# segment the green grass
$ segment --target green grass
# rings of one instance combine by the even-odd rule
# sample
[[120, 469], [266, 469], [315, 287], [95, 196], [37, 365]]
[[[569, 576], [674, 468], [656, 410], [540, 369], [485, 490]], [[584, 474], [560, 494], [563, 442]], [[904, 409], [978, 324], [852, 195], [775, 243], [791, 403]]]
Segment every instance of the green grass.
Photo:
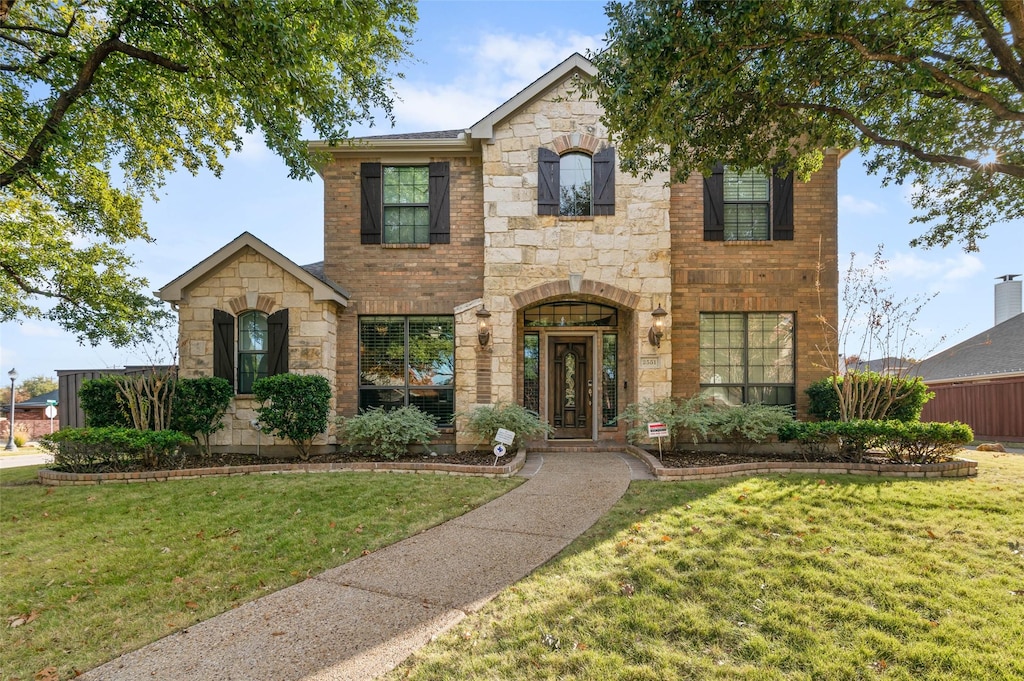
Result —
[[632, 680], [715, 679], [936, 679], [1024, 679], [1024, 456], [981, 454], [978, 479], [925, 481], [851, 477], [768, 476], [700, 483], [634, 483], [616, 508], [556, 559], [418, 653], [391, 675], [391, 679], [628, 679]]
[[425, 475], [307, 474], [234, 477], [133, 485], [117, 484], [77, 487], [44, 487], [35, 483], [36, 467], [0, 470], [0, 679], [65, 678], [238, 605], [304, 579], [461, 514], [513, 488], [521, 481]]

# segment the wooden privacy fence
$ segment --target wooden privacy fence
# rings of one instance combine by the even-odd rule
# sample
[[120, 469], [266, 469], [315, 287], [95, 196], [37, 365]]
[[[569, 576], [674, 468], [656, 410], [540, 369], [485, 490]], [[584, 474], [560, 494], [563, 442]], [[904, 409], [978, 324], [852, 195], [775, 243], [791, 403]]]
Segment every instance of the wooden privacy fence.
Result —
[[177, 368], [176, 364], [167, 366], [128, 366], [122, 369], [78, 370], [57, 370], [59, 387], [58, 410], [58, 415], [60, 427], [85, 427], [85, 416], [79, 404], [78, 392], [85, 380], [113, 374], [120, 375], [132, 375], [154, 371], [162, 373]]
[[935, 397], [924, 405], [921, 421], [959, 421], [970, 425], [978, 440], [1024, 441], [1024, 375], [1007, 378], [949, 383], [929, 384], [928, 388], [935, 393]]

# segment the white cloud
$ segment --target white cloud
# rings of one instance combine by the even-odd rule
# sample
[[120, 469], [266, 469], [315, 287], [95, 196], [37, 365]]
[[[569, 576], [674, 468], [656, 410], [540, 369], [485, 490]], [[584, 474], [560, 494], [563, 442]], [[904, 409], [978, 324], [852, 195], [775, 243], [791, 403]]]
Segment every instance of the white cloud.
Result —
[[20, 326], [20, 331], [22, 335], [34, 337], [61, 337], [65, 334], [57, 325], [53, 324], [38, 323], [31, 321], [23, 321]]
[[876, 203], [866, 199], [859, 198], [848, 194], [839, 197], [839, 209], [842, 214], [844, 212], [856, 215], [873, 215], [885, 212], [883, 207]]
[[399, 100], [395, 102], [396, 129], [415, 131], [469, 127], [574, 52], [584, 53], [589, 49], [597, 49], [602, 43], [602, 37], [570, 32], [535, 36], [489, 33], [482, 34], [477, 41], [461, 49], [459, 67], [448, 82], [408, 81], [396, 83]]
[[925, 288], [930, 291], [950, 293], [959, 290], [963, 284], [985, 270], [985, 264], [976, 256], [964, 253], [930, 259], [923, 257], [916, 253], [906, 253], [900, 252], [890, 256], [887, 271], [887, 275], [890, 280], [908, 279], [925, 283]]

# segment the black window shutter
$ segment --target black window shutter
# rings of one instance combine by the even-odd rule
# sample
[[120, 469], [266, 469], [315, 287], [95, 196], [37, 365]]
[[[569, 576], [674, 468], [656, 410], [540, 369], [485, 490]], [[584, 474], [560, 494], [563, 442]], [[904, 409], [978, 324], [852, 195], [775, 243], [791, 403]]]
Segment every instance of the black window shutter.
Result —
[[450, 235], [449, 162], [431, 162], [429, 166], [429, 203], [430, 225], [429, 240], [431, 244], [445, 244], [450, 243]]
[[724, 241], [724, 166], [720, 163], [715, 166], [711, 175], [704, 178], [704, 241]]
[[361, 163], [361, 244], [380, 244], [382, 231], [382, 175], [380, 163]]
[[773, 175], [772, 182], [773, 216], [773, 240], [793, 240], [794, 227], [793, 222], [793, 173], [791, 172], [783, 178]]
[[288, 309], [282, 309], [268, 317], [268, 375], [272, 375], [288, 373]]
[[549, 149], [541, 147], [538, 151], [538, 215], [559, 215], [560, 161], [558, 154]]
[[593, 156], [593, 215], [614, 215], [615, 207], [615, 152], [614, 147], [607, 147]]
[[229, 313], [218, 309], [213, 309], [213, 376], [226, 379], [233, 387], [235, 385], [234, 374], [234, 355], [235, 317]]

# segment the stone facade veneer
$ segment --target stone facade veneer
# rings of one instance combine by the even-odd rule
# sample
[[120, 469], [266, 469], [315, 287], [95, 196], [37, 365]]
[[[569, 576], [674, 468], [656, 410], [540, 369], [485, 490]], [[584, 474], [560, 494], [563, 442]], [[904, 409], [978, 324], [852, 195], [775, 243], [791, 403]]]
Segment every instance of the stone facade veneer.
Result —
[[[289, 309], [288, 348], [288, 367], [291, 374], [320, 374], [330, 381], [333, 395], [336, 391], [333, 367], [337, 348], [338, 306], [330, 301], [314, 301], [311, 287], [251, 248], [245, 247], [204, 278], [187, 288], [179, 305], [180, 376], [185, 378], [213, 376], [213, 309], [229, 311], [236, 316], [248, 310], [255, 309], [269, 314], [285, 308]], [[235, 395], [225, 417], [225, 427], [210, 439], [213, 446], [230, 448], [234, 451], [251, 451], [257, 447], [288, 444], [256, 431], [250, 423], [256, 416], [257, 402], [249, 395]], [[333, 442], [333, 426], [328, 433], [314, 441], [315, 446]], [[335, 412], [335, 404], [332, 398], [331, 413]]]

